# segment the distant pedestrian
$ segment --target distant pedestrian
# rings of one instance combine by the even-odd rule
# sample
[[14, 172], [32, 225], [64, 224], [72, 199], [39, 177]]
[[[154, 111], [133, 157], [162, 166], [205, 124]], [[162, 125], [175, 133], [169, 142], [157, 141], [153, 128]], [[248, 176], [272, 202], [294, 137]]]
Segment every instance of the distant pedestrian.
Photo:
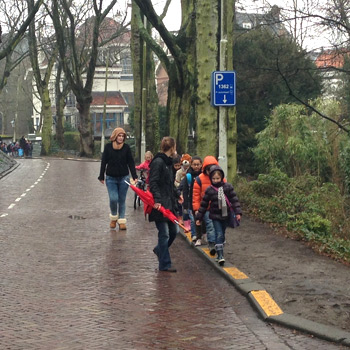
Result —
[[181, 156], [177, 153], [173, 155], [172, 160], [173, 163], [171, 164], [173, 165], [172, 168], [173, 173], [174, 177], [175, 180], [176, 173], [181, 167]]
[[208, 207], [209, 209], [209, 215], [213, 223], [215, 231], [215, 240], [218, 263], [222, 266], [225, 262], [223, 251], [225, 239], [225, 232], [228, 225], [228, 218], [230, 206], [233, 208], [237, 221], [240, 222], [242, 213], [239, 201], [232, 185], [227, 182], [224, 182], [224, 171], [218, 166], [211, 166], [209, 175], [211, 184], [206, 190], [201, 202], [201, 204], [196, 216], [198, 226], [203, 219]]
[[144, 158], [144, 162], [143, 162], [134, 168], [136, 168], [136, 170], [143, 170], [146, 178], [146, 182], [148, 185], [149, 181], [149, 176], [150, 164], [153, 158], [153, 155], [151, 151], [146, 151], [145, 154]]
[[178, 232], [178, 226], [166, 218], [158, 210], [161, 206], [172, 211], [176, 216], [176, 204], [177, 200], [182, 201], [182, 197], [178, 193], [174, 184], [173, 159], [172, 157], [176, 154], [176, 143], [174, 138], [166, 136], [161, 140], [161, 151], [156, 154], [150, 165], [149, 189], [153, 195], [155, 203], [152, 211], [149, 216], [149, 221], [154, 221], [158, 230], [158, 244], [152, 251], [157, 255], [159, 263], [159, 271], [176, 272], [176, 270], [172, 265], [169, 249], [175, 239]]
[[129, 187], [125, 180], [129, 181], [130, 176], [129, 171], [134, 181], [138, 178], [137, 177], [134, 160], [129, 145], [125, 143], [126, 137], [126, 132], [121, 128], [115, 128], [110, 137], [111, 142], [106, 145], [103, 152], [100, 170], [99, 180], [103, 185], [105, 182], [105, 176], [109, 196], [110, 212], [110, 228], [115, 228], [118, 222], [120, 230], [125, 230], [127, 221], [125, 217], [126, 207], [126, 196]]
[[27, 144], [27, 142], [24, 136], [22, 136], [19, 141], [20, 149], [21, 147], [22, 151], [20, 153], [21, 155], [23, 150], [23, 155], [23, 156], [28, 154], [24, 153], [26, 152]]

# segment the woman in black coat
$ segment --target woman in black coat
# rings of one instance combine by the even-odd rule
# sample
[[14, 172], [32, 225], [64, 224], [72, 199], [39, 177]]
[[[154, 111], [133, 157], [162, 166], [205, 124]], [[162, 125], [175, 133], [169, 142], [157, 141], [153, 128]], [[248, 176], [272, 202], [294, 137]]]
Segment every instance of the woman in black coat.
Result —
[[158, 230], [158, 245], [152, 250], [159, 258], [159, 271], [176, 272], [176, 269], [172, 266], [170, 257], [169, 248], [175, 239], [178, 232], [178, 226], [163, 216], [158, 210], [161, 206], [172, 211], [175, 215], [176, 205], [176, 201], [181, 198], [174, 185], [174, 178], [172, 168], [172, 157], [176, 152], [176, 143], [174, 138], [170, 137], [164, 137], [161, 142], [161, 152], [157, 153], [150, 164], [149, 188], [155, 200], [154, 208], [149, 216], [149, 221], [154, 221]]

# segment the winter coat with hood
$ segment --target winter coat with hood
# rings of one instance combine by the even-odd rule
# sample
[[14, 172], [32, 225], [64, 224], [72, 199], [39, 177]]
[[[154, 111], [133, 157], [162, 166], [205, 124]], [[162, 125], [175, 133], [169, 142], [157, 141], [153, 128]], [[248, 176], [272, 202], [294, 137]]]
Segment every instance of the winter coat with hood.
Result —
[[212, 166], [213, 165], [218, 165], [218, 163], [217, 159], [213, 156], [206, 156], [203, 161], [202, 172], [199, 176], [200, 181], [201, 185], [197, 183], [197, 179], [194, 183], [193, 188], [193, 196], [192, 203], [193, 211], [198, 211], [201, 201], [208, 186], [212, 185], [211, 184], [209, 176], [206, 173], [207, 168]]
[[[193, 187], [195, 182], [195, 178], [201, 174], [201, 170], [197, 171], [195, 171], [190, 167], [187, 173], [185, 178], [182, 181], [179, 188], [182, 190], [184, 202], [183, 203], [183, 209], [188, 209], [192, 210], [193, 192]], [[191, 179], [190, 183], [188, 183], [188, 179], [187, 177], [189, 174]]]
[[[176, 201], [180, 196], [174, 184], [173, 164], [173, 160], [164, 153], [160, 153], [162, 152], [156, 154], [150, 164], [149, 183], [149, 189], [152, 194], [154, 198], [155, 203], [159, 203], [165, 208], [171, 210], [175, 215], [176, 205]], [[149, 221], [169, 221], [157, 210], [153, 209], [149, 217]]]
[[[207, 188], [201, 202], [200, 207], [196, 216], [196, 220], [202, 220], [205, 213], [209, 207], [209, 215], [210, 219], [215, 220], [227, 220], [228, 216], [222, 216], [222, 210], [219, 206], [218, 193], [218, 188], [222, 186], [224, 193], [229, 201], [236, 215], [242, 215], [240, 203], [232, 185], [232, 184], [222, 181], [219, 183], [210, 185]], [[221, 171], [223, 179], [224, 177], [224, 173], [222, 169], [218, 166], [212, 166], [211, 169], [209, 178], [211, 179], [212, 174], [217, 170]], [[227, 212], [230, 210], [227, 204]]]
[[124, 134], [125, 136], [124, 141], [126, 137], [125, 129], [119, 128], [115, 128], [111, 136], [111, 140], [112, 142], [107, 144], [104, 149], [102, 156], [99, 179], [100, 181], [105, 179], [105, 174], [112, 177], [119, 177], [128, 176], [130, 170], [133, 180], [137, 179], [137, 177], [134, 160], [131, 151], [129, 144], [124, 143], [118, 147], [120, 148], [118, 149], [113, 148], [113, 142], [119, 134]]

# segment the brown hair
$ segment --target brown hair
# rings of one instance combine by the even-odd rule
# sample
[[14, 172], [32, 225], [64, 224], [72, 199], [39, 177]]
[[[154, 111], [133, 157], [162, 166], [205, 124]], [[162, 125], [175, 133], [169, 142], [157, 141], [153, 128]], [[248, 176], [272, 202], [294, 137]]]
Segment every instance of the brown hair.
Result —
[[169, 136], [165, 136], [167, 137], [163, 137], [163, 140], [162, 138], [160, 148], [163, 153], [164, 153], [171, 149], [172, 148], [176, 145], [176, 142], [174, 138]]

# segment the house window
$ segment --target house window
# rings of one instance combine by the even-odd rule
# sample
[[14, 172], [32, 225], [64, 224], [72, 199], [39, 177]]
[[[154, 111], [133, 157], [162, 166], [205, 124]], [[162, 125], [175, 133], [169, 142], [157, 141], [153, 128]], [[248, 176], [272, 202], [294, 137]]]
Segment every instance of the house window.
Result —
[[67, 95], [66, 100], [66, 106], [69, 107], [74, 107], [75, 105], [75, 97], [73, 93], [71, 92]]
[[130, 52], [121, 52], [120, 57], [120, 61], [122, 68], [122, 74], [131, 75], [132, 75], [132, 62], [130, 54]]
[[251, 29], [252, 28], [252, 24], [248, 22], [244, 22], [246, 23], [243, 23], [243, 28], [246, 29]]
[[[100, 133], [102, 132], [103, 114], [104, 113], [98, 113], [93, 115], [94, 133]], [[106, 113], [106, 129], [114, 129], [118, 125], [117, 123], [118, 121], [116, 117], [116, 113]]]
[[118, 125], [120, 126], [124, 126], [124, 114], [122, 113], [118, 113]]

